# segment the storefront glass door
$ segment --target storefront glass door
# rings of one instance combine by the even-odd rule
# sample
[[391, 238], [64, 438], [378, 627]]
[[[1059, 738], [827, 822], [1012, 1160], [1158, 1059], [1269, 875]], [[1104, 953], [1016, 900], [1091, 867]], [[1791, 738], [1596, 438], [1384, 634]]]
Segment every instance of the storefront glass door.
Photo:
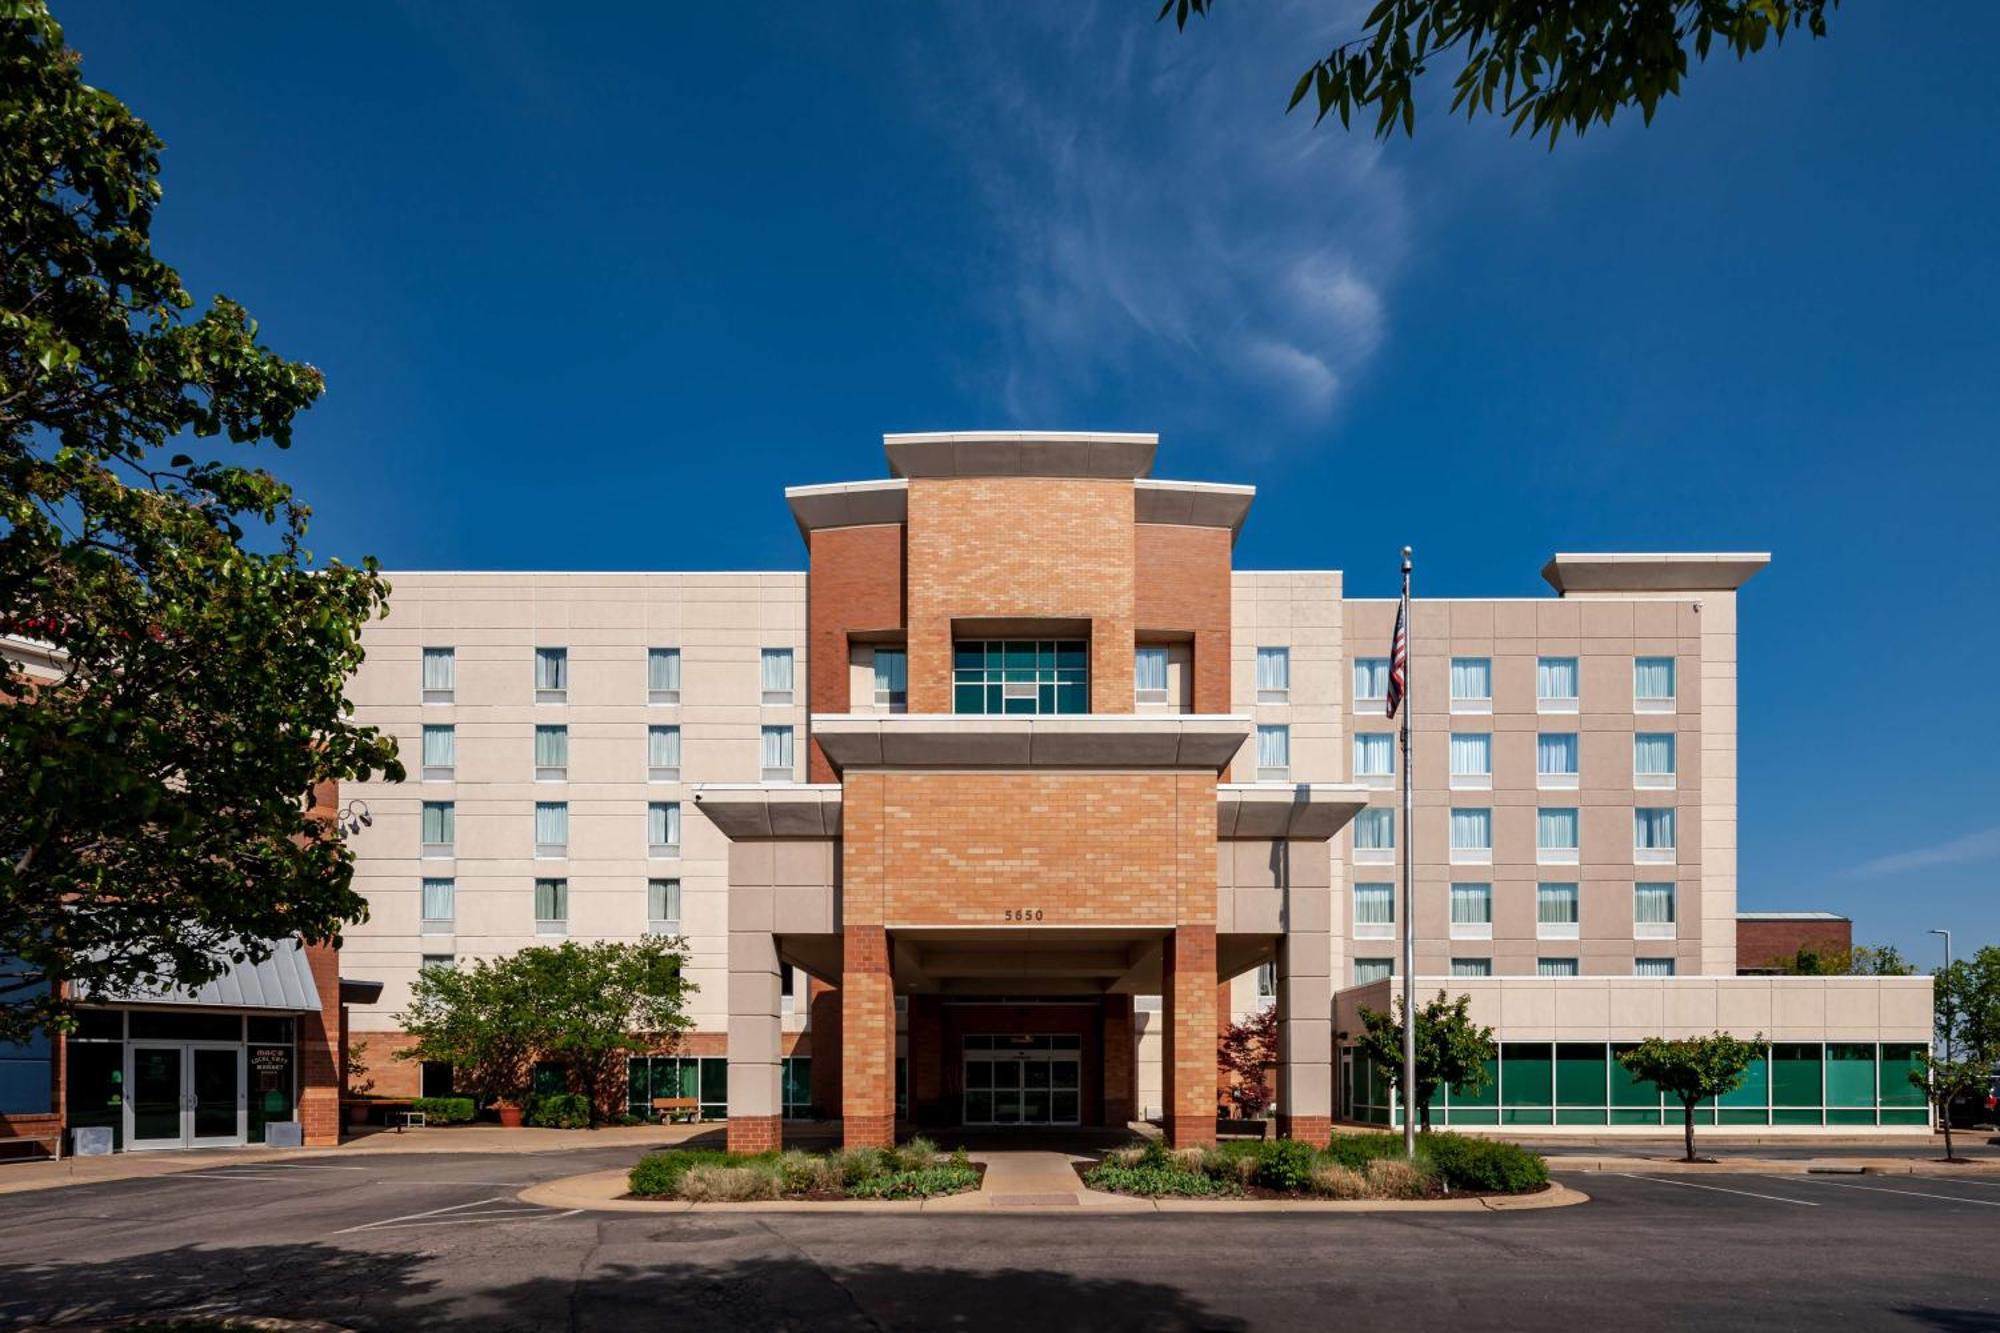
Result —
[[126, 1082], [131, 1119], [126, 1140], [135, 1149], [236, 1145], [243, 1142], [243, 1048], [239, 1045], [209, 1045], [189, 1043], [133, 1043], [130, 1047], [130, 1066]]
[[963, 1123], [970, 1125], [1072, 1125], [1080, 1123], [1080, 1040], [1074, 1036], [966, 1036], [963, 1057], [964, 1088]]

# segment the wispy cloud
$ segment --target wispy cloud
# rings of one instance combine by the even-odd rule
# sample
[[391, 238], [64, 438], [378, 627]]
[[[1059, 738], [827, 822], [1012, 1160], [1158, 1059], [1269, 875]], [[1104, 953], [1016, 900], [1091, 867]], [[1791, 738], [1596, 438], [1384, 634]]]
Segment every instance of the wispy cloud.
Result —
[[1241, 414], [1245, 397], [1276, 418], [1315, 424], [1329, 417], [1388, 333], [1386, 293], [1404, 259], [1407, 210], [1405, 186], [1369, 136], [1313, 127], [1308, 114], [1283, 115], [1283, 99], [1300, 67], [1355, 15], [1317, 5], [1226, 6], [1182, 35], [1151, 21], [1152, 8], [1125, 0], [1103, 5], [965, 7], [957, 10], [952, 48], [916, 79], [927, 109], [942, 120], [992, 229], [988, 263], [969, 277], [1000, 348], [997, 363], [974, 371], [1001, 411], [1018, 422], [1055, 423], [1099, 403], [1139, 397], [1183, 418]]
[[1851, 877], [1873, 876], [1947, 866], [1977, 863], [2000, 858], [2000, 827], [1993, 827], [1944, 842], [1888, 855], [1859, 864], [1846, 872]]

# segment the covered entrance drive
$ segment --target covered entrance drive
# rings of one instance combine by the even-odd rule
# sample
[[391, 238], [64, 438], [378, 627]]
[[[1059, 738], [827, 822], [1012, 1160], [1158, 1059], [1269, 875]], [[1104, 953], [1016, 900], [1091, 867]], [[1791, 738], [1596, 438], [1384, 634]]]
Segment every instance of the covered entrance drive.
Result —
[[1073, 1126], [1081, 1124], [1081, 1038], [1076, 1036], [1012, 1034], [1001, 1036], [970, 1036], [963, 1038], [962, 1124], [981, 1126]]

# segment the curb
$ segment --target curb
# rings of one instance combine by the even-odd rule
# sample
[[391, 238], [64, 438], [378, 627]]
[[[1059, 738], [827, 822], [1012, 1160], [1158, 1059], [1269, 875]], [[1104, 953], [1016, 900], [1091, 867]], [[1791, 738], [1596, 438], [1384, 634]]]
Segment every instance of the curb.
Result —
[[1941, 1178], [1968, 1177], [1979, 1179], [2000, 1179], [2000, 1163], [1959, 1166], [1930, 1161], [1771, 1159], [1739, 1158], [1693, 1163], [1672, 1159], [1564, 1157], [1547, 1159], [1551, 1173], [1563, 1173], [1728, 1174], [1790, 1175], [1827, 1174], [1851, 1174], [1885, 1176], [1910, 1176], [1925, 1175]]

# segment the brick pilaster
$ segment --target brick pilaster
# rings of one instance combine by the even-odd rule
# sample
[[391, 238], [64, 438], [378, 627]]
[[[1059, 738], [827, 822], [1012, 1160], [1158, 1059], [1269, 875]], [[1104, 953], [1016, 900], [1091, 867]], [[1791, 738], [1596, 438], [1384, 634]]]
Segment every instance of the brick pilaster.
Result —
[[1217, 996], [1216, 943], [1214, 924], [1181, 924], [1165, 938], [1163, 949], [1163, 986], [1164, 1030], [1163, 1076], [1167, 1140], [1175, 1147], [1212, 1145], [1215, 1140]]
[[727, 1122], [726, 1144], [728, 1152], [740, 1154], [757, 1154], [779, 1149], [782, 1145], [782, 1118], [777, 1115], [732, 1115]]
[[887, 1146], [894, 1143], [894, 1116], [896, 1025], [886, 929], [881, 925], [849, 922], [843, 931], [842, 1024], [842, 1111], [844, 1144], [849, 1147]]

